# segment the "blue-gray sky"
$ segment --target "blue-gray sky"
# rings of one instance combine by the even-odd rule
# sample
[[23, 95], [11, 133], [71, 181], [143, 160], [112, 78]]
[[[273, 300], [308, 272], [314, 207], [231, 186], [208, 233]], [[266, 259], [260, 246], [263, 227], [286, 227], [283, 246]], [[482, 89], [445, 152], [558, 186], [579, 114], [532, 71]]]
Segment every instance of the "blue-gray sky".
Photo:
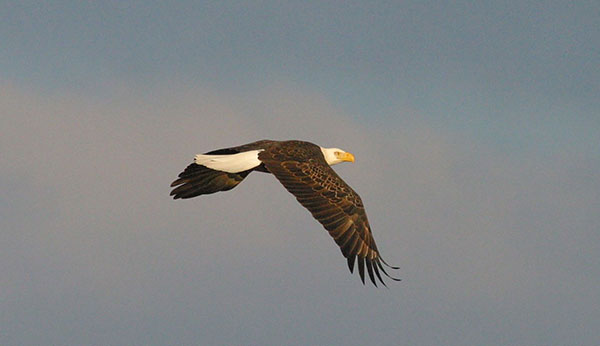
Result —
[[[388, 2], [228, 2], [166, 2], [130, 1], [80, 2], [57, 1], [44, 3], [22, 1], [0, 3], [0, 189], [0, 344], [5, 345], [73, 344], [356, 345], [594, 345], [600, 338], [600, 106], [600, 4], [592, 1]], [[260, 139], [303, 139], [352, 151], [358, 160], [335, 168], [363, 197], [378, 246], [389, 262], [400, 265], [401, 282], [384, 289], [362, 285], [356, 275], [350, 275], [339, 249], [317, 222], [270, 175], [254, 174], [233, 191], [177, 202], [168, 197], [170, 183], [197, 153]]]

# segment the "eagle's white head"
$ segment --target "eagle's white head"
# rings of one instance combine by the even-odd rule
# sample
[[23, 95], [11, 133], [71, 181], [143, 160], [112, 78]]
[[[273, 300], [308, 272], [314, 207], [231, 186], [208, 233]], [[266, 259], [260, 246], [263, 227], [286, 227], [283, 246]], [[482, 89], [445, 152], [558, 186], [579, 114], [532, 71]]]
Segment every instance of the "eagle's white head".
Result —
[[341, 163], [346, 161], [351, 162], [355, 161], [354, 155], [338, 148], [322, 148], [321, 146], [321, 150], [327, 163], [330, 165]]

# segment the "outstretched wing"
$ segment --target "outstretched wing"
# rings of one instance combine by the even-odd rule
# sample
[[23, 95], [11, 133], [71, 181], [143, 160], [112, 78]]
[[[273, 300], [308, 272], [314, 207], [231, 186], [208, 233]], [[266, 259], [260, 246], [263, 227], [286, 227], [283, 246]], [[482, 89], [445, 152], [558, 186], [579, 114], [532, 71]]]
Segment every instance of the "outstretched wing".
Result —
[[302, 205], [310, 211], [315, 219], [319, 221], [334, 239], [347, 259], [349, 268], [352, 273], [355, 261], [358, 257], [358, 272], [364, 284], [364, 268], [365, 264], [371, 281], [376, 285], [375, 275], [385, 285], [380, 274], [380, 270], [392, 280], [400, 281], [387, 273], [383, 265], [393, 269], [399, 269], [388, 265], [382, 258], [375, 243], [363, 204], [357, 193], [338, 176], [325, 160], [319, 147], [305, 142], [301, 146], [297, 143], [283, 142], [279, 145], [275, 145], [260, 153], [258, 157], [266, 167]]
[[211, 169], [195, 163], [191, 163], [182, 173], [179, 174], [179, 178], [172, 183], [170, 187], [175, 187], [170, 194], [175, 199], [185, 199], [194, 197], [205, 194], [209, 194], [217, 192], [230, 190], [238, 185], [252, 170], [249, 170], [237, 173], [229, 173]]
[[[235, 173], [231, 173], [210, 168], [196, 163], [191, 163], [183, 172], [179, 174], [178, 179], [172, 182], [170, 187], [175, 187], [170, 194], [175, 199], [185, 199], [194, 197], [205, 194], [209, 194], [221, 191], [227, 191], [237, 186], [253, 169]], [[240, 153], [240, 147], [221, 149], [205, 153], [208, 155], [234, 155]]]

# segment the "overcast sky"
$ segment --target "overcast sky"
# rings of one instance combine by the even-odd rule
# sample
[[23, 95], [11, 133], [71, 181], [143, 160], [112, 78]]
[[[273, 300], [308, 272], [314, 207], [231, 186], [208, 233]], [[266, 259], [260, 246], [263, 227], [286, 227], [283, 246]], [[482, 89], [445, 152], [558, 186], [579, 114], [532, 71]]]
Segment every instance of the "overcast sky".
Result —
[[[182, 345], [596, 345], [600, 334], [600, 3], [592, 1], [524, 1], [304, 2], [288, 3], [222, 1], [173, 3], [138, 1], [69, 2], [1, 1], [0, 10], [0, 345]], [[336, 166], [336, 170], [363, 198], [378, 246], [389, 263], [401, 266], [399, 283], [389, 282], [389, 289], [364, 285], [350, 272], [337, 246], [323, 229], [272, 176], [255, 172], [233, 191], [186, 200], [171, 200], [169, 185], [197, 153], [262, 139], [302, 139], [351, 151], [357, 162]]]

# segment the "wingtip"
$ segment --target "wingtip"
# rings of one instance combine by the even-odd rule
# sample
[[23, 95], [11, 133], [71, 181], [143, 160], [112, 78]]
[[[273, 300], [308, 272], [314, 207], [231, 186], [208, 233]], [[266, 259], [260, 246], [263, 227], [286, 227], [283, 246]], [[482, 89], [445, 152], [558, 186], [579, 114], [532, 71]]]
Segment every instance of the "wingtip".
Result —
[[381, 257], [380, 256], [376, 262], [377, 265], [385, 275], [386, 276], [391, 279], [395, 281], [401, 281], [401, 279], [397, 278], [394, 277], [387, 273], [387, 272], [381, 263], [383, 262], [385, 265], [393, 269], [400, 269], [395, 267], [390, 266], [381, 259]]
[[373, 264], [373, 269], [377, 277], [382, 284], [387, 288], [387, 286], [383, 280], [379, 272], [379, 270], [377, 264], [375, 264], [374, 266]]
[[[382, 271], [385, 276], [394, 281], [403, 281], [399, 278], [394, 277], [387, 273], [382, 263], [381, 257], [374, 258], [372, 261], [364, 257], [359, 256], [349, 256], [347, 259], [348, 266], [350, 273], [354, 273], [355, 262], [358, 257], [358, 262], [355, 266], [359, 268], [358, 269], [359, 276], [363, 285], [366, 285], [365, 275], [365, 271], [364, 267], [366, 266], [367, 270], [366, 271], [368, 275], [370, 280], [376, 288], [380, 282], [384, 287], [389, 288], [385, 282], [381, 273]], [[398, 267], [390, 266], [387, 263], [383, 262], [387, 267], [394, 269], [398, 269]]]
[[359, 275], [364, 286], [365, 283], [364, 263], [365, 265], [364, 257], [363, 257], [359, 255], [358, 258], [358, 263]]
[[388, 264], [380, 255], [379, 258], [381, 261], [383, 263], [388, 267], [392, 269], [397, 270], [401, 268], [398, 266], [393, 266], [389, 264]]
[[347, 263], [351, 274], [352, 272], [353, 274], [355, 260], [356, 256], [350, 256], [347, 259]]
[[375, 286], [376, 288], [377, 286], [377, 284], [374, 276], [373, 269], [373, 264], [371, 259], [366, 258], [366, 265], [368, 274], [371, 281]]

